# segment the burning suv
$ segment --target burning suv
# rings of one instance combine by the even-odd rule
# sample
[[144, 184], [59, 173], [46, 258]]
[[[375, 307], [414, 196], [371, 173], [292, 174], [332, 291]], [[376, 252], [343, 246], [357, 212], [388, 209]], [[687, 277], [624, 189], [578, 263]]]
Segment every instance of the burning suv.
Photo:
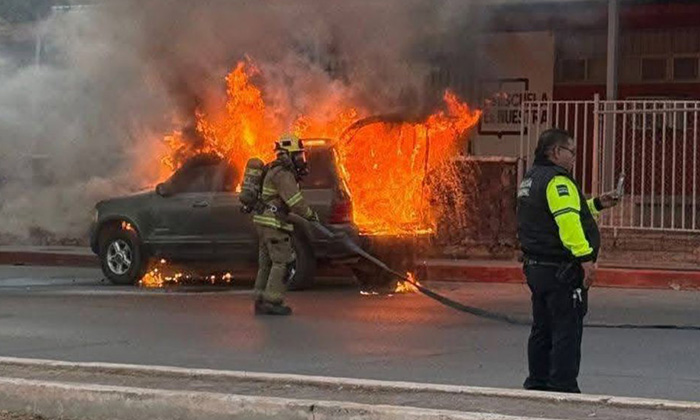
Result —
[[[215, 155], [198, 155], [187, 162], [166, 181], [158, 185], [154, 190], [97, 202], [90, 238], [91, 249], [99, 256], [104, 275], [115, 284], [135, 284], [145, 275], [152, 260], [166, 259], [172, 262], [205, 264], [210, 268], [257, 261], [258, 247], [256, 234], [251, 215], [242, 212], [235, 186], [239, 184], [241, 174], [228, 163]], [[341, 187], [334, 160], [332, 148], [317, 140], [319, 145], [308, 149], [308, 159], [311, 172], [302, 182], [301, 188], [308, 203], [318, 214], [323, 223], [344, 232], [355, 241], [359, 241], [358, 230], [352, 222], [352, 208], [348, 197]], [[312, 285], [318, 261], [326, 261], [338, 264], [355, 264], [359, 257], [344, 247], [337, 239], [328, 239], [314, 233], [297, 229], [294, 234], [294, 245], [296, 253], [296, 273], [288, 285], [290, 289], [303, 289]]]

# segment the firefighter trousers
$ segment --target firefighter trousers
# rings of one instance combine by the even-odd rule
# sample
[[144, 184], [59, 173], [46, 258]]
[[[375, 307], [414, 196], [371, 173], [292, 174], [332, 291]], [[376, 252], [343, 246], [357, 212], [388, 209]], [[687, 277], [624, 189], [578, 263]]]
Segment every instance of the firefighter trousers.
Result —
[[525, 389], [580, 393], [577, 379], [580, 367], [583, 320], [586, 314], [588, 301], [587, 290], [581, 290], [578, 296], [576, 289], [581, 287], [584, 273], [581, 267], [577, 265], [577, 272], [566, 281], [562, 281], [557, 275], [559, 269], [554, 265], [526, 265], [524, 269], [528, 285], [532, 293], [532, 302], [533, 322], [528, 344], [528, 353], [529, 375], [524, 384]]
[[287, 275], [288, 264], [294, 261], [294, 255], [291, 234], [274, 228], [256, 225], [259, 239], [259, 256], [258, 260], [259, 266], [254, 288], [254, 295], [256, 299], [261, 299], [273, 303], [283, 303], [286, 290], [285, 280]]

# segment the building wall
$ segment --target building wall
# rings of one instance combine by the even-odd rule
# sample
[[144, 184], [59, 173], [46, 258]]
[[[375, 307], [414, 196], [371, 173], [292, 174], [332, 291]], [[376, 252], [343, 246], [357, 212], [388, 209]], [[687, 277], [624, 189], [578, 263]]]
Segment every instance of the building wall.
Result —
[[[543, 79], [552, 77], [550, 100], [590, 100], [597, 92], [604, 100], [606, 91], [607, 11], [606, 3], [582, 1], [571, 5], [555, 7], [549, 5], [533, 6], [524, 4], [500, 8], [490, 23], [491, 34], [485, 38], [499, 41], [501, 46], [485, 43], [479, 57], [481, 79], [475, 81], [477, 92], [482, 91], [483, 74], [495, 79]], [[622, 99], [641, 98], [700, 99], [700, 1], [636, 2], [622, 2], [620, 13], [620, 48], [618, 97]], [[483, 122], [479, 132], [474, 135], [471, 151], [477, 155], [516, 156], [518, 149], [518, 136], [512, 133], [515, 124], [511, 124], [507, 134], [484, 133]], [[530, 45], [513, 41], [519, 37], [550, 32], [554, 47], [541, 40]], [[480, 94], [477, 99], [487, 112], [494, 101], [487, 95]], [[505, 84], [500, 94], [512, 97], [517, 86]], [[513, 109], [513, 103], [505, 103], [505, 111], [518, 115]], [[543, 99], [540, 94], [526, 99]]]
[[518, 156], [521, 124], [521, 104], [523, 100], [550, 100], [553, 94], [555, 38], [553, 32], [512, 32], [485, 35], [480, 41], [480, 56], [478, 73], [482, 76], [476, 80], [476, 91], [484, 112], [477, 131], [471, 142], [471, 150], [473, 154], [483, 156], [493, 155], [513, 157]]
[[[619, 84], [618, 97], [622, 99], [633, 97], [653, 97], [677, 99], [700, 99], [700, 26], [694, 27], [630, 30], [620, 34]], [[598, 31], [557, 32], [555, 83], [555, 99], [590, 99], [593, 92], [604, 94], [606, 79], [606, 33]]]

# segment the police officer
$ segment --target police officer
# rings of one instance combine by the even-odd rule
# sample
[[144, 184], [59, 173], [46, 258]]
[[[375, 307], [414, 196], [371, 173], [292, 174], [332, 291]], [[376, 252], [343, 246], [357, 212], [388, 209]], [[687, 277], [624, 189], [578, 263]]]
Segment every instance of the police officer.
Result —
[[259, 268], [254, 287], [255, 302], [254, 306], [255, 314], [289, 315], [293, 312], [290, 307], [284, 304], [284, 294], [286, 290], [285, 280], [288, 274], [288, 267], [295, 259], [292, 240], [293, 225], [285, 221], [285, 215], [292, 212], [312, 221], [318, 221], [316, 213], [306, 204], [298, 184], [302, 177], [309, 173], [302, 141], [294, 135], [284, 135], [275, 143], [276, 159], [269, 165], [262, 184], [262, 200], [264, 204], [264, 211], [253, 216], [253, 221], [256, 225], [259, 238]]
[[617, 205], [618, 197], [611, 193], [587, 200], [571, 174], [576, 154], [576, 144], [568, 132], [558, 129], [551, 129], [542, 133], [537, 144], [534, 165], [525, 176], [518, 189], [518, 235], [524, 256], [524, 270], [532, 296], [533, 322], [528, 344], [529, 375], [524, 384], [524, 389], [580, 393], [577, 381], [580, 366], [583, 319], [587, 310], [588, 289], [594, 281], [594, 266], [600, 247], [600, 235], [596, 221], [599, 211]]

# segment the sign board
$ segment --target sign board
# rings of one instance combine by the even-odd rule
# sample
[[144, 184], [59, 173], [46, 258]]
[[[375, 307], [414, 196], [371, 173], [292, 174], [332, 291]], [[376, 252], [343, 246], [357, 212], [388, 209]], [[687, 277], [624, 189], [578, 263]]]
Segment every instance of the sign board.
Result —
[[[483, 113], [476, 135], [472, 142], [474, 155], [518, 156], [520, 133], [522, 125], [522, 101], [546, 101], [552, 98], [554, 79], [554, 35], [550, 32], [511, 32], [486, 35], [481, 39], [479, 73], [482, 77], [476, 81], [479, 100]], [[548, 115], [531, 113], [527, 117], [532, 120], [546, 122]]]

